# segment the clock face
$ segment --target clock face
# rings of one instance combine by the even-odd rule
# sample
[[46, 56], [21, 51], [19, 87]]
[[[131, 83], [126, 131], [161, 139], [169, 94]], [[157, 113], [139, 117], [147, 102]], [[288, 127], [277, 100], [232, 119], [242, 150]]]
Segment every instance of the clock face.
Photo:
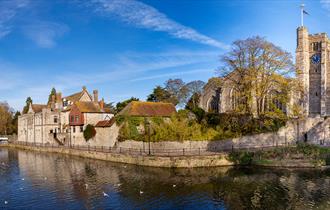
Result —
[[320, 54], [314, 54], [311, 58], [312, 63], [315, 64], [319, 64], [321, 60]]

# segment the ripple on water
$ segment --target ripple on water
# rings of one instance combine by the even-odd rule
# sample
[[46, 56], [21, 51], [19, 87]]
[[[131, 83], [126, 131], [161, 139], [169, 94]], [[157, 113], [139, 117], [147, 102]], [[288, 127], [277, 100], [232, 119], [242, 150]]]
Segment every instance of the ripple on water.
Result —
[[[229, 168], [193, 169], [168, 169], [141, 167], [111, 163], [74, 157], [15, 150], [0, 149], [0, 209], [6, 208], [19, 209], [245, 209], [251, 209], [255, 208], [264, 209], [330, 209], [329, 187], [330, 179], [330, 171], [298, 170], [272, 169], [260, 169], [256, 168], [244, 169]], [[103, 196], [103, 192], [108, 193], [108, 197]]]

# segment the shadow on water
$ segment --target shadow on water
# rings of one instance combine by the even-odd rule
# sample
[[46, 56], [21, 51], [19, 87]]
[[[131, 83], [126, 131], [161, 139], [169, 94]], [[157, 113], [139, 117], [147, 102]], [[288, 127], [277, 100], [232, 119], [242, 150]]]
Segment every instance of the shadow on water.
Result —
[[221, 167], [215, 168], [175, 169], [154, 168], [112, 163], [63, 155], [39, 153], [19, 150], [0, 149], [0, 208], [17, 209], [317, 209], [330, 209], [330, 170], [301, 170]]

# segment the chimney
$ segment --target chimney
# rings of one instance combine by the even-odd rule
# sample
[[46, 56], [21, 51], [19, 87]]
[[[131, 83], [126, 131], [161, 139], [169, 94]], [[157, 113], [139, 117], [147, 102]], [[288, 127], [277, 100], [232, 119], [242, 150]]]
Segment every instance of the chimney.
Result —
[[57, 103], [61, 103], [62, 101], [62, 96], [61, 92], [58, 92], [56, 95], [56, 101]]
[[51, 109], [54, 110], [55, 108], [55, 97], [57, 96], [53, 95], [51, 97]]
[[95, 103], [98, 103], [98, 90], [93, 90], [94, 100]]
[[99, 103], [101, 109], [103, 110], [104, 108], [104, 98], [102, 98], [102, 99]]

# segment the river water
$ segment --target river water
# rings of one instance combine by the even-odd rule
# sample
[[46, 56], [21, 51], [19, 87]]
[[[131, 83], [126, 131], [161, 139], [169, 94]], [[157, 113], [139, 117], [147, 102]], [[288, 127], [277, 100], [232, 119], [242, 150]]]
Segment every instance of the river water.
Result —
[[169, 169], [142, 167], [81, 158], [56, 154], [37, 153], [28, 151], [0, 148], [0, 209], [134, 209], [280, 209], [330, 209], [330, 170], [293, 170], [283, 169], [235, 168], [224, 167], [214, 168], [182, 169]]

